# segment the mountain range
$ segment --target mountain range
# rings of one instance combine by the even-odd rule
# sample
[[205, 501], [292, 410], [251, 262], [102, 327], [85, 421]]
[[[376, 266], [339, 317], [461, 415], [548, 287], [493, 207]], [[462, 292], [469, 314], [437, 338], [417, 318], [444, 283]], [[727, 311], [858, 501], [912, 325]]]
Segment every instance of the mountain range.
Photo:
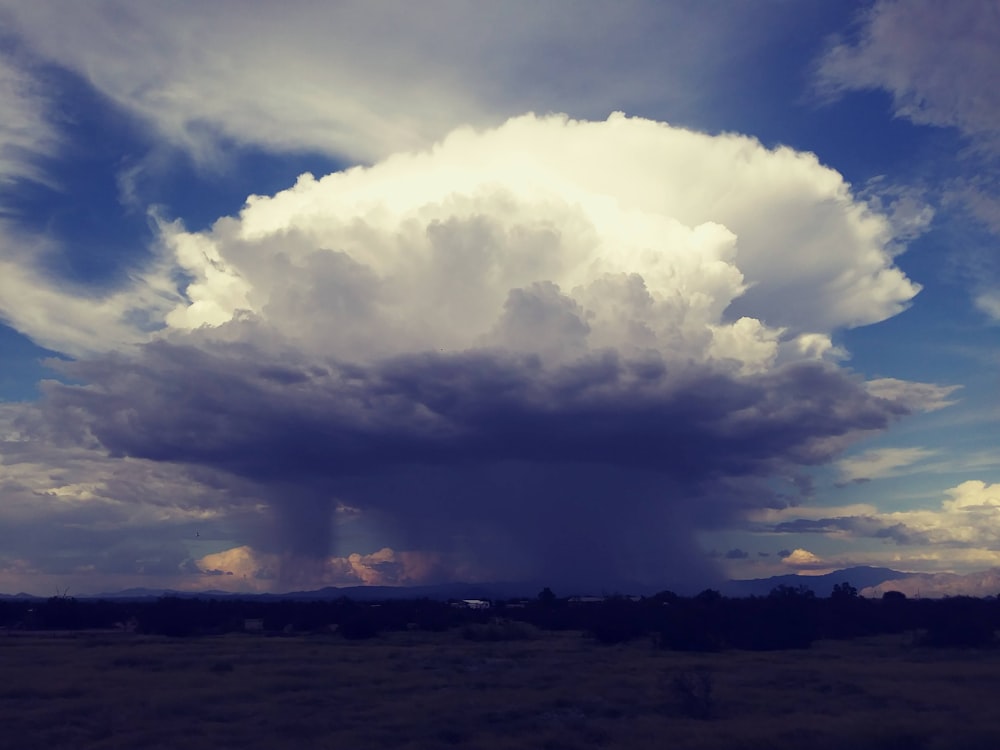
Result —
[[[824, 575], [806, 576], [791, 574], [758, 579], [731, 580], [717, 586], [721, 594], [731, 597], [765, 596], [778, 586], [805, 587], [820, 597], [828, 597], [835, 585], [846, 582], [856, 588], [864, 597], [878, 597], [887, 590], [901, 591], [909, 597], [936, 597], [958, 595], [983, 596], [1000, 594], [1000, 568], [963, 575], [944, 573], [934, 574], [902, 572], [888, 568], [858, 566], [835, 571]], [[501, 600], [520, 598], [534, 598], [547, 584], [543, 582], [532, 583], [490, 582], [486, 583], [453, 583], [406, 587], [372, 586], [328, 587], [315, 590], [280, 593], [236, 593], [217, 590], [193, 591], [179, 591], [167, 589], [133, 588], [77, 598], [90, 599], [140, 600], [169, 596], [208, 598], [238, 598], [264, 600], [327, 600], [345, 597], [358, 601], [428, 598], [437, 600], [460, 599], [478, 599]], [[658, 591], [648, 586], [623, 586], [614, 591], [583, 591], [576, 587], [550, 586], [558, 596], [585, 594], [631, 594], [650, 595]], [[23, 593], [11, 595], [0, 593], [0, 599], [46, 598]]]

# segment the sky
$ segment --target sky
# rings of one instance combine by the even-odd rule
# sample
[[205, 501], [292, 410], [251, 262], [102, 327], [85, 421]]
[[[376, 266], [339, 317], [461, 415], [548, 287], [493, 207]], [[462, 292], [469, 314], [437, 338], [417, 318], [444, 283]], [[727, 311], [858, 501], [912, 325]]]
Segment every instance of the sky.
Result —
[[407, 585], [453, 581], [538, 581], [559, 590], [702, 589], [726, 580], [874, 565], [907, 572], [971, 575], [1000, 566], [1000, 88], [1000, 6], [993, 0], [573, 2], [188, 2], [0, 2], [0, 591], [84, 595], [134, 587], [255, 592], [366, 584]]

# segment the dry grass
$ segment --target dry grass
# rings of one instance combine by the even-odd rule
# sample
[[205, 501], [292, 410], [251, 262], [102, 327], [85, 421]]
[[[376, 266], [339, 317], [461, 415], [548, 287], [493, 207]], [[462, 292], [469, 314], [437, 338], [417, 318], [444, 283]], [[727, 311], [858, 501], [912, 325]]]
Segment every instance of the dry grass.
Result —
[[[76, 750], [342, 748], [460, 748], [560, 750], [574, 748], [724, 748], [728, 750], [912, 750], [982, 750], [1000, 747], [1000, 713], [993, 707], [1000, 690], [1000, 652], [920, 651], [898, 637], [820, 643], [808, 651], [695, 655], [656, 650], [646, 641], [607, 648], [573, 633], [542, 633], [532, 641], [470, 642], [459, 633], [396, 633], [372, 641], [350, 642], [333, 637], [269, 638], [245, 635], [175, 641], [138, 636], [0, 637], [0, 749], [69, 748]], [[709, 707], [699, 703], [707, 688]]]

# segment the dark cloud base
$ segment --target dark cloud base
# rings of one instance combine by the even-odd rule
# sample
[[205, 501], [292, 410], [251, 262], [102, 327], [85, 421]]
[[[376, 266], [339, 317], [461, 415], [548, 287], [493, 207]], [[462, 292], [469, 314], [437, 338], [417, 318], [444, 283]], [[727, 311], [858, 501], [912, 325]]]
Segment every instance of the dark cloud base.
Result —
[[[721, 523], [743, 508], [785, 504], [809, 489], [802, 470], [830, 460], [860, 434], [882, 429], [907, 410], [897, 403], [870, 395], [857, 377], [827, 364], [792, 364], [758, 376], [737, 376], [709, 366], [668, 367], [657, 357], [631, 361], [610, 350], [561, 366], [548, 366], [539, 357], [494, 350], [400, 356], [367, 365], [283, 359], [246, 345], [180, 345], [162, 341], [144, 347], [137, 357], [112, 356], [60, 364], [65, 374], [83, 385], [44, 384], [47, 419], [68, 431], [95, 436], [111, 454], [211, 467], [252, 481], [275, 512], [272, 546], [300, 558], [313, 560], [331, 551], [330, 520], [334, 499], [384, 515], [413, 548], [445, 549], [495, 572], [582, 580], [651, 579], [681, 568], [712, 576], [692, 540], [693, 530]], [[774, 479], [790, 479], [785, 495], [774, 492]]]

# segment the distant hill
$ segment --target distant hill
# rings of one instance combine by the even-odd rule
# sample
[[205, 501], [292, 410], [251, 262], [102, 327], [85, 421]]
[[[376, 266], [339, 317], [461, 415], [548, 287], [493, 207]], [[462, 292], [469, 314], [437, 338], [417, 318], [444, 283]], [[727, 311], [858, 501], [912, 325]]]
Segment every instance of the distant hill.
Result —
[[867, 596], [875, 595], [890, 590], [899, 591], [912, 598], [936, 598], [950, 596], [964, 596], [983, 597], [1000, 595], [1000, 568], [994, 568], [989, 570], [976, 572], [963, 575], [949, 573], [927, 574], [905, 574], [883, 582], [876, 587], [866, 588], [862, 593]]
[[829, 597], [835, 585], [846, 582], [855, 587], [859, 592], [872, 590], [878, 587], [885, 589], [884, 582], [897, 579], [927, 575], [901, 572], [892, 569], [863, 566], [858, 566], [816, 576], [805, 576], [794, 574], [783, 575], [760, 579], [732, 580], [721, 586], [720, 590], [723, 595], [734, 597], [765, 596], [778, 586], [807, 587], [820, 597]]
[[262, 596], [273, 598], [304, 600], [329, 599], [344, 597], [360, 601], [427, 598], [436, 600], [459, 599], [505, 599], [537, 595], [543, 586], [534, 587], [530, 584], [497, 582], [487, 583], [466, 583], [459, 582], [422, 586], [371, 586], [329, 587], [314, 591], [301, 591], [278, 595], [268, 594]]
[[376, 601], [426, 598], [436, 600], [461, 599], [477, 599], [500, 600], [536, 597], [541, 590], [548, 585], [560, 597], [582, 594], [651, 594], [656, 592], [648, 586], [624, 585], [606, 591], [598, 587], [592, 590], [570, 585], [561, 586], [554, 583], [530, 582], [452, 582], [440, 584], [417, 586], [369, 586], [325, 587], [320, 589], [274, 593], [257, 593], [214, 591], [181, 591], [165, 589], [132, 588], [116, 592], [109, 592], [83, 598], [95, 599], [140, 600], [171, 596], [186, 598], [236, 598], [269, 601], [285, 600], [304, 601], [331, 600], [346, 597], [356, 601]]
[[[78, 598], [140, 601], [169, 596], [188, 598], [234, 598], [269, 601], [286, 600], [311, 601], [331, 600], [344, 597], [357, 601], [370, 601], [425, 598], [437, 600], [460, 599], [477, 599], [500, 600], [535, 597], [547, 585], [561, 598], [574, 595], [629, 594], [650, 595], [661, 589], [653, 587], [623, 585], [612, 590], [605, 590], [599, 587], [589, 590], [579, 586], [560, 586], [555, 583], [509, 582], [459, 583], [403, 587], [379, 586], [326, 587], [321, 589], [273, 594], [236, 593], [214, 590], [194, 592], [165, 589], [133, 588]], [[790, 574], [758, 579], [731, 580], [715, 587], [724, 595], [730, 597], [765, 596], [778, 586], [806, 587], [820, 597], [828, 597], [836, 584], [848, 582], [864, 596], [879, 596], [890, 589], [900, 591], [911, 597], [935, 597], [955, 595], [984, 596], [1000, 596], [1000, 568], [965, 575], [908, 573], [887, 568], [857, 566], [818, 576]], [[39, 598], [21, 593], [14, 595], [0, 594], [0, 600]], [[679, 591], [683, 596], [697, 592]]]
[[356, 601], [369, 601], [428, 598], [437, 600], [478, 598], [485, 599], [505, 599], [536, 595], [545, 586], [525, 583], [492, 582], [488, 583], [451, 583], [423, 586], [369, 586], [325, 587], [321, 589], [280, 593], [264, 593], [230, 592], [218, 590], [194, 591], [180, 591], [169, 589], [131, 588], [115, 592], [108, 592], [80, 598], [92, 599], [141, 600], [153, 599], [167, 596], [185, 598], [234, 598], [270, 601], [284, 600], [311, 601], [331, 600], [346, 597]]
[[78, 597], [85, 599], [130, 600], [140, 600], [153, 599], [168, 596], [173, 596], [185, 598], [217, 598], [239, 596], [247, 596], [219, 590], [191, 591], [180, 591], [168, 589], [152, 589], [139, 587], [126, 589], [115, 592], [106, 592], [98, 594]]

